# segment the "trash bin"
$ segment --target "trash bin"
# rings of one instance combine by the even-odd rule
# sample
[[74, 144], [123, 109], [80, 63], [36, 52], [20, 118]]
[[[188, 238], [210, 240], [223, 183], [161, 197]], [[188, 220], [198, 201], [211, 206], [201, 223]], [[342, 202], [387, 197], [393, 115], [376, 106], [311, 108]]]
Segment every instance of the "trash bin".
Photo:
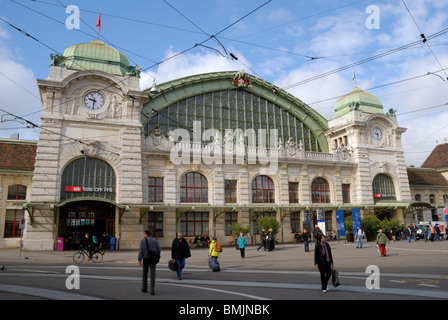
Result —
[[347, 233], [346, 238], [348, 243], [349, 242], [354, 242], [354, 235], [351, 233]]
[[111, 237], [110, 240], [110, 250], [115, 250], [116, 240], [116, 238], [115, 237]]
[[57, 237], [56, 240], [56, 250], [59, 251], [63, 251], [64, 249], [64, 238], [62, 237]]

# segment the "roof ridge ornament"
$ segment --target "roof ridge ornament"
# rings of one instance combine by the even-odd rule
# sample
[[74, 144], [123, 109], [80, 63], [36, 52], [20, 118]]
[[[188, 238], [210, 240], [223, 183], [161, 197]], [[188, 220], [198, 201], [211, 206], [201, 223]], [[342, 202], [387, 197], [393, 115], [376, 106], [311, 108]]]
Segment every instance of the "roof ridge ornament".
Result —
[[248, 80], [248, 75], [247, 77], [244, 70], [239, 70], [241, 71], [236, 72], [233, 77], [232, 80], [232, 85], [245, 88], [251, 87], [251, 85], [249, 81]]

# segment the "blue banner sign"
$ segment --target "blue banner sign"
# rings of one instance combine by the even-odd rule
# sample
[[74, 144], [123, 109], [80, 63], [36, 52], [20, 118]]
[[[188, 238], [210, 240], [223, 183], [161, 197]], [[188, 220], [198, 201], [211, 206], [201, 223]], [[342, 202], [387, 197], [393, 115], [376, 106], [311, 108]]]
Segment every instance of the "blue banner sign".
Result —
[[351, 212], [352, 214], [352, 222], [353, 234], [356, 234], [357, 228], [359, 225], [361, 228], [361, 219], [360, 208], [352, 208]]
[[345, 230], [344, 211], [344, 210], [336, 210], [336, 215], [337, 229], [337, 233], [338, 237], [347, 235], [346, 234]]

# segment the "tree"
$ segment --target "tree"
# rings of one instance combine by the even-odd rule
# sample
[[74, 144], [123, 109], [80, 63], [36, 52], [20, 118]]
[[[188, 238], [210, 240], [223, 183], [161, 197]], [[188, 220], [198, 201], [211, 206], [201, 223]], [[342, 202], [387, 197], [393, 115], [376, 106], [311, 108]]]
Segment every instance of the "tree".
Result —
[[260, 230], [264, 228], [266, 230], [272, 229], [273, 230], [272, 232], [274, 236], [280, 229], [280, 224], [275, 217], [263, 217], [257, 220], [258, 228]]
[[240, 235], [241, 231], [244, 235], [250, 233], [250, 226], [243, 226], [239, 223], [238, 223], [234, 225], [227, 225], [229, 226], [233, 237], [236, 238]]

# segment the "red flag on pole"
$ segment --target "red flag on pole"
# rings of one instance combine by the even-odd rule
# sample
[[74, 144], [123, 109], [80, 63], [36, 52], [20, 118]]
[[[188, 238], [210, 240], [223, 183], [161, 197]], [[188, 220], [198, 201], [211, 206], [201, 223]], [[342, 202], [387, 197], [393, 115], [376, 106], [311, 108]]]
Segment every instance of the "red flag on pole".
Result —
[[98, 19], [96, 25], [98, 29], [98, 33], [100, 32], [101, 26], [101, 8], [99, 14]]

